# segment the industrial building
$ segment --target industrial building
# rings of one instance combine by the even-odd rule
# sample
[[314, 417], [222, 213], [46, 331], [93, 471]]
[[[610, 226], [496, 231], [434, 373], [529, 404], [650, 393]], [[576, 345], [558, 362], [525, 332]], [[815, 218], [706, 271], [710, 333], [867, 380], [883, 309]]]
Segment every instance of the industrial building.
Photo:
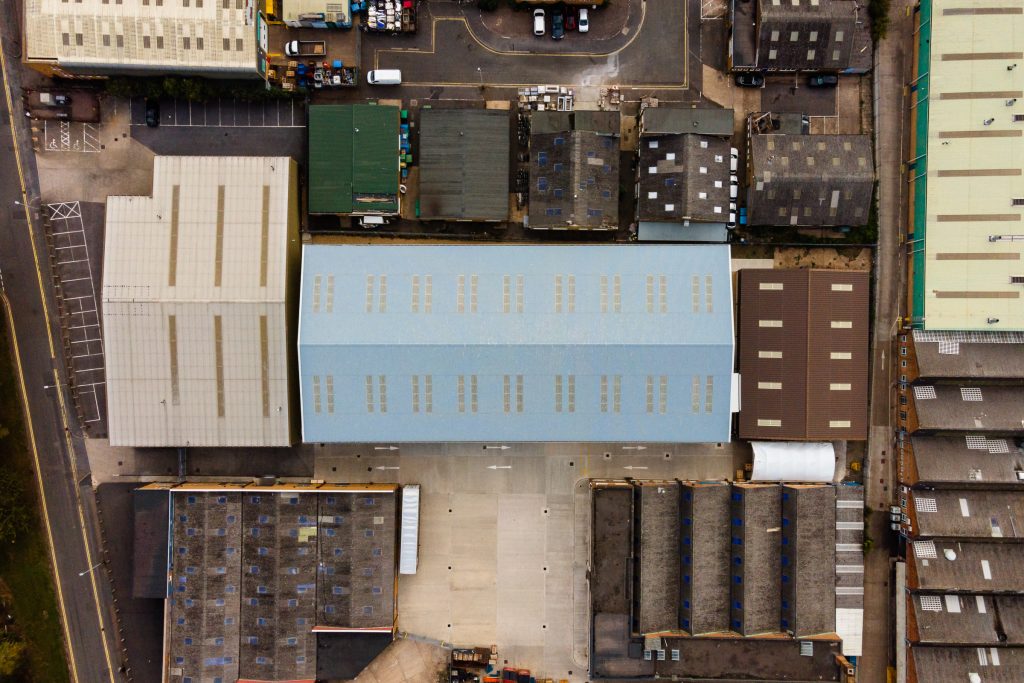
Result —
[[26, 0], [24, 8], [24, 59], [27, 64], [50, 76], [71, 77], [83, 75], [153, 75], [176, 74], [231, 78], [260, 77], [266, 73], [268, 25], [261, 12], [240, 0], [223, 0], [203, 6], [203, 1], [164, 4], [163, 0], [123, 3], [106, 0], [78, 0], [74, 2], [55, 0]]
[[744, 269], [739, 271], [739, 366], [743, 394], [738, 433], [744, 439], [805, 440], [862, 440], [867, 438], [869, 279], [868, 272], [808, 269]]
[[300, 27], [330, 29], [335, 28], [350, 28], [352, 24], [351, 0], [276, 0], [280, 6], [279, 15], [285, 25], [296, 28]]
[[618, 226], [619, 151], [620, 119], [618, 111], [578, 111], [572, 112], [546, 111], [533, 112], [530, 117], [530, 175], [528, 228], [559, 230], [581, 229], [586, 230], [615, 230]]
[[510, 141], [508, 112], [503, 110], [475, 109], [446, 109], [430, 108], [421, 110], [419, 132], [419, 189], [420, 217], [425, 220], [490, 221], [506, 221], [509, 215], [509, 159]]
[[[164, 558], [167, 571], [158, 593], [135, 596], [166, 599], [163, 680], [180, 683], [217, 680], [299, 681], [351, 679], [391, 641], [396, 619], [396, 563], [398, 486], [387, 484], [343, 485], [244, 485], [191, 483], [178, 485], [151, 484], [136, 492], [136, 509], [148, 510], [147, 537], [136, 534], [137, 544], [146, 553]], [[163, 509], [163, 535], [157, 534], [156, 513]]]
[[382, 246], [308, 245], [304, 248], [299, 343], [304, 440], [310, 442], [635, 441], [711, 442], [729, 440], [732, 409], [732, 307], [728, 247], [722, 246]]
[[804, 680], [844, 681], [853, 670], [844, 656], [860, 656], [863, 613], [863, 487], [854, 485], [652, 481], [591, 480], [592, 534], [589, 581], [592, 621], [591, 677], [597, 680], [640, 680], [684, 676], [706, 680], [793, 680], [795, 659], [799, 661]]
[[107, 200], [102, 298], [110, 444], [116, 446], [287, 446], [298, 439], [293, 421], [294, 375], [293, 363], [299, 250], [296, 163], [285, 157], [155, 157], [152, 196], [111, 196]]
[[735, 221], [735, 215], [730, 216], [730, 205], [735, 205], [735, 200], [730, 199], [731, 137], [733, 133], [733, 111], [729, 109], [649, 107], [641, 112], [636, 212], [639, 240], [654, 240], [706, 242], [726, 242], [728, 237], [728, 224]]
[[399, 109], [393, 106], [362, 104], [348, 105], [316, 105], [309, 108], [309, 125], [308, 211], [312, 214], [331, 214], [367, 217], [382, 217], [398, 215], [400, 209], [399, 182]]
[[867, 135], [807, 135], [766, 132], [752, 132], [749, 138], [747, 187], [748, 223], [753, 226], [827, 227], [866, 225], [868, 221], [875, 180], [871, 137]]
[[1024, 18], [1014, 8], [993, 6], [982, 11], [964, 11], [964, 6], [950, 0], [926, 0], [915, 15], [918, 22], [915, 77], [910, 110], [913, 137], [908, 170], [911, 191], [910, 278], [912, 285], [911, 311], [914, 326], [927, 330], [978, 331], [1024, 331], [1024, 271], [1021, 267], [1024, 239], [1020, 225], [1024, 204], [1021, 189], [1024, 143], [1019, 126], [1024, 118], [1024, 72], [1016, 65], [1024, 43]]

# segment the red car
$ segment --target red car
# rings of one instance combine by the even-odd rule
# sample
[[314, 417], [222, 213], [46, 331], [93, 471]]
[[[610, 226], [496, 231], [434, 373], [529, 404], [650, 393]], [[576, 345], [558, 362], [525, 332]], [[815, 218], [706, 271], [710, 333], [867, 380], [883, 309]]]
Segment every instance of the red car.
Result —
[[566, 7], [565, 14], [565, 19], [564, 23], [566, 31], [572, 31], [576, 30], [577, 26], [577, 16], [575, 11]]

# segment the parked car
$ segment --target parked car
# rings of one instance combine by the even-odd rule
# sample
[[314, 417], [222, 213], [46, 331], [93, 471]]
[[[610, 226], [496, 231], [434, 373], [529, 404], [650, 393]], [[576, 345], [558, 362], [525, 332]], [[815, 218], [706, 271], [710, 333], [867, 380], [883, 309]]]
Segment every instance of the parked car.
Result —
[[739, 157], [739, 153], [737, 148], [733, 147], [730, 153], [730, 170], [732, 173], [736, 173], [738, 169]]
[[533, 15], [533, 30], [535, 36], [543, 36], [546, 30], [545, 11], [542, 9], [535, 9]]
[[838, 77], [833, 74], [813, 74], [808, 77], [807, 84], [810, 87], [816, 87], [820, 88], [835, 87], [838, 85]]
[[577, 29], [576, 20], [577, 22], [575, 10], [567, 7], [564, 14], [564, 26], [566, 31], [573, 31]]
[[735, 229], [736, 225], [736, 214], [734, 211], [730, 211], [728, 221], [726, 224], [727, 229], [731, 230]]
[[557, 11], [552, 14], [552, 19], [551, 38], [557, 40], [561, 40], [564, 36], [565, 29], [564, 28], [564, 22], [563, 15]]
[[760, 73], [752, 72], [750, 73], [741, 73], [735, 75], [735, 84], [742, 87], [764, 87], [764, 75]]
[[585, 33], [589, 31], [589, 10], [586, 8], [579, 8], [578, 27], [578, 31], [581, 33]]
[[738, 196], [738, 179], [736, 175], [730, 175], [730, 183], [729, 194], [730, 200], [735, 200]]
[[160, 113], [159, 102], [154, 99], [147, 99], [145, 102], [145, 122], [148, 127], [159, 127]]

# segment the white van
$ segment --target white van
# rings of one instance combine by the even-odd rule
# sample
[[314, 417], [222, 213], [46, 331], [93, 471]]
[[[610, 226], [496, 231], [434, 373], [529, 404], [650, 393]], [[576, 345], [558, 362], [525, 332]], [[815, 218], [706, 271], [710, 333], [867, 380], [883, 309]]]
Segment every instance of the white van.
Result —
[[402, 78], [401, 71], [397, 69], [380, 69], [376, 70], [370, 70], [367, 74], [367, 83], [373, 85], [398, 85], [402, 83]]

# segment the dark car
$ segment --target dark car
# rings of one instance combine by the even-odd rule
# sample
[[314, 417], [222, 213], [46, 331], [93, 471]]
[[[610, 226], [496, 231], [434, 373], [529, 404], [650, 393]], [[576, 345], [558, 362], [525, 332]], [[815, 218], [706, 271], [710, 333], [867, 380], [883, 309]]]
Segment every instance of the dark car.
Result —
[[808, 77], [807, 83], [809, 87], [836, 87], [838, 84], [838, 77], [833, 74], [814, 74]]
[[576, 10], [567, 7], [564, 16], [564, 25], [566, 31], [575, 31], [577, 27]]
[[147, 99], [145, 103], [145, 117], [146, 125], [150, 127], [159, 127], [160, 112], [159, 103], [155, 100], [151, 99]]
[[735, 84], [742, 87], [763, 87], [764, 83], [764, 75], [760, 73], [740, 73], [735, 75]]
[[563, 16], [560, 12], [555, 11], [552, 16], [552, 26], [551, 35], [552, 39], [559, 40], [564, 38], [564, 31], [565, 33]]

